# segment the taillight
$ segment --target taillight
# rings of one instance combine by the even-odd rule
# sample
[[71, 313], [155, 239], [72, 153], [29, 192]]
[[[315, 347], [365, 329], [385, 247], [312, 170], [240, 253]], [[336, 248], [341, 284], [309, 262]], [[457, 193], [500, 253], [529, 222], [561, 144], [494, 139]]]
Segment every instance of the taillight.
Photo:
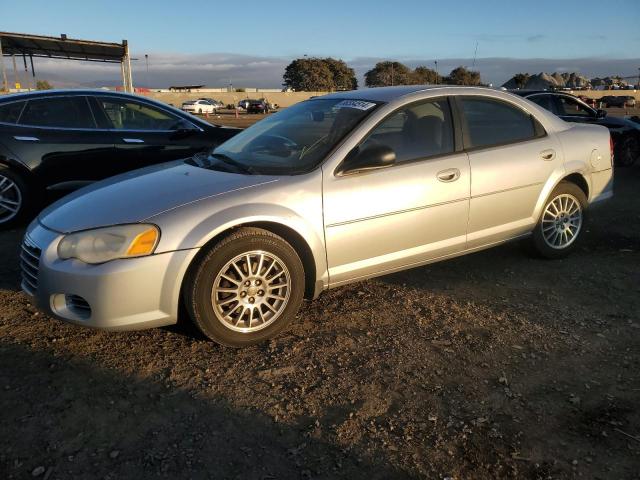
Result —
[[611, 165], [613, 165], [614, 161], [614, 142], [612, 137], [610, 134], [610, 151]]

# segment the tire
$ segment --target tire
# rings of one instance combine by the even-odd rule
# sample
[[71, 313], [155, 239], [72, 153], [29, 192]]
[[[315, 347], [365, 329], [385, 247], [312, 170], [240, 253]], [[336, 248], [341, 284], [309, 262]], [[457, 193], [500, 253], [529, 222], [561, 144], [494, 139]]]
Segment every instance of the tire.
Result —
[[201, 115], [202, 113], [202, 109], [199, 109], [198, 113]]
[[0, 165], [0, 229], [4, 229], [9, 228], [25, 219], [32, 207], [33, 201], [32, 195], [29, 187], [25, 180], [18, 174], [9, 168], [4, 166]]
[[[240, 228], [203, 253], [192, 266], [185, 282], [184, 293], [185, 304], [192, 320], [200, 331], [208, 338], [225, 346], [242, 347], [259, 343], [275, 336], [287, 327], [298, 312], [303, 300], [305, 285], [305, 278], [303, 265], [296, 251], [281, 237], [263, 229], [253, 228]], [[249, 272], [248, 262], [252, 266]]]
[[634, 164], [640, 155], [640, 140], [638, 136], [626, 135], [615, 148], [615, 155], [614, 159], [617, 166], [628, 167]]
[[585, 210], [587, 206], [587, 199], [585, 194], [576, 184], [561, 181], [551, 193], [545, 203], [540, 217], [532, 235], [531, 242], [534, 253], [541, 257], [549, 259], [556, 259], [565, 257], [573, 251], [578, 243], [585, 225]]

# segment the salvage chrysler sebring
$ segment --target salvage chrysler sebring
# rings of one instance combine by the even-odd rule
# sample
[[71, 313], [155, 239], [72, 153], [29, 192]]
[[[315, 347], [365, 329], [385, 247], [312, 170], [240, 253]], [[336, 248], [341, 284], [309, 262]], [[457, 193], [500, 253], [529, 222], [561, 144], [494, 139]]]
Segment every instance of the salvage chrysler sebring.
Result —
[[410, 86], [343, 92], [305, 101], [261, 121], [206, 154], [132, 172], [86, 187], [46, 209], [28, 228], [21, 251], [22, 287], [46, 313], [76, 324], [115, 330], [151, 327], [176, 323], [181, 301], [196, 326], [208, 337], [224, 345], [241, 346], [259, 342], [282, 331], [294, 318], [305, 296], [314, 298], [327, 288], [468, 253], [529, 235], [533, 247], [542, 257], [555, 258], [569, 254], [585, 229], [584, 211], [589, 204], [612, 196], [612, 159], [610, 137], [605, 127], [567, 123], [530, 101], [508, 93], [479, 88]]

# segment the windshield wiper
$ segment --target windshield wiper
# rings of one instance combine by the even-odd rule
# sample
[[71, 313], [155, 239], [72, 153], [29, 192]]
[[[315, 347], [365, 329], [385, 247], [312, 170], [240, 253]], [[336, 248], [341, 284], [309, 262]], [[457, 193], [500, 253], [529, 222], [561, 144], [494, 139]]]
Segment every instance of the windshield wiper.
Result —
[[219, 153], [212, 153], [211, 156], [223, 162], [249, 174], [256, 175], [260, 174], [252, 167], [241, 163], [233, 159], [227, 155]]

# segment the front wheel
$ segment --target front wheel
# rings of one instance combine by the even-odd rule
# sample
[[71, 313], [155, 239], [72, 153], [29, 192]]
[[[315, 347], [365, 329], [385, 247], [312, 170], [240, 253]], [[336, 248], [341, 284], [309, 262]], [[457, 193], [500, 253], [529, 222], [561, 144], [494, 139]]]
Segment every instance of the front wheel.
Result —
[[242, 228], [226, 237], [206, 252], [191, 269], [185, 284], [185, 302], [191, 318], [205, 336], [223, 345], [239, 347], [255, 344], [277, 335], [292, 321], [301, 306], [305, 288], [305, 277], [302, 262], [294, 249], [282, 238], [266, 230], [254, 228]]
[[585, 194], [577, 185], [567, 182], [561, 182], [553, 191], [546, 202], [539, 220], [533, 232], [532, 241], [534, 251], [542, 257], [552, 259], [565, 257], [574, 249], [584, 227], [584, 211], [587, 205], [587, 199]]

